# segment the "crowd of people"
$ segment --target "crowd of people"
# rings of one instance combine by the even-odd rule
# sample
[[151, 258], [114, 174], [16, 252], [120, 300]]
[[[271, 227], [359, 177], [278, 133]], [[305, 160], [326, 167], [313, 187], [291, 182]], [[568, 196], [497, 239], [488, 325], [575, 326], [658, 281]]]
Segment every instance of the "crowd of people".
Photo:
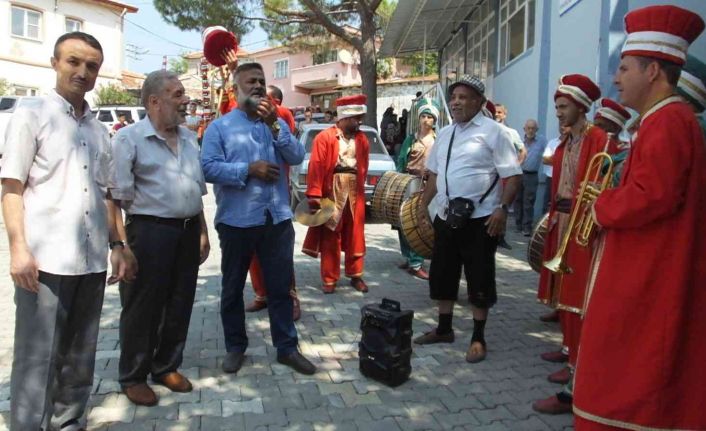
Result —
[[[675, 6], [652, 6], [632, 11], [625, 17], [627, 40], [614, 81], [621, 100], [601, 99], [601, 90], [587, 75], [563, 74], [553, 94], [560, 137], [548, 142], [538, 134], [539, 122], [527, 119], [523, 136], [506, 125], [507, 107], [489, 101], [479, 77], [464, 75], [448, 88], [448, 106], [454, 123], [438, 129], [439, 105], [417, 96], [418, 128], [400, 140], [401, 121], [386, 112], [380, 131], [388, 133], [398, 171], [423, 180], [422, 204], [432, 215], [434, 242], [430, 268], [401, 233], [402, 268], [429, 282], [429, 298], [438, 304], [437, 327], [413, 340], [418, 345], [455, 342], [453, 315], [463, 270], [474, 324], [465, 357], [471, 365], [487, 359], [489, 341], [484, 337], [490, 309], [497, 303], [495, 250], [502, 244], [512, 205], [517, 231], [531, 235], [540, 170], [546, 173], [548, 222], [537, 298], [554, 310], [540, 319], [559, 322], [563, 338], [561, 349], [541, 355], [547, 361], [568, 364], [547, 378], [565, 386], [555, 395], [533, 403], [533, 409], [546, 414], [575, 413], [577, 430], [642, 429], [706, 429], [702, 338], [706, 333], [704, 281], [706, 277], [706, 194], [706, 127], [696, 116], [706, 108], [706, 66], [686, 52], [705, 27], [702, 17]], [[57, 39], [51, 63], [56, 73], [56, 89], [35, 106], [18, 109], [9, 125], [2, 169], [2, 206], [10, 247], [10, 272], [15, 286], [16, 320], [11, 385], [11, 430], [85, 430], [84, 412], [91, 392], [104, 285], [118, 283], [121, 302], [119, 384], [134, 405], [152, 406], [160, 402], [147, 379], [180, 393], [194, 389], [180, 370], [200, 265], [208, 258], [211, 244], [202, 198], [212, 183], [217, 207], [214, 223], [221, 252], [221, 315], [226, 352], [221, 364], [224, 373], [237, 373], [243, 365], [248, 345], [245, 312], [267, 309], [277, 361], [302, 374], [315, 374], [317, 367], [300, 353], [296, 321], [301, 312], [295, 283], [293, 213], [289, 206], [288, 169], [304, 160], [304, 149], [294, 136], [294, 119], [277, 87], [268, 86], [260, 63], [239, 64], [226, 52], [234, 91], [220, 117], [203, 129], [176, 74], [161, 70], [148, 74], [141, 93], [146, 118], [118, 129], [113, 138], [91, 114], [84, 95], [94, 87], [104, 57], [100, 43], [90, 34], [72, 31]], [[365, 194], [370, 144], [360, 129], [369, 102], [363, 94], [338, 98], [331, 126], [315, 136], [310, 159], [305, 203], [311, 215], [326, 214], [321, 223], [308, 229], [302, 252], [320, 260], [321, 291], [334, 295], [341, 279], [341, 256], [350, 287], [365, 294]], [[249, 272], [256, 292], [255, 302], [246, 308], [242, 292]], [[627, 132], [628, 107], [639, 114]], [[609, 186], [597, 185], [604, 176]]]

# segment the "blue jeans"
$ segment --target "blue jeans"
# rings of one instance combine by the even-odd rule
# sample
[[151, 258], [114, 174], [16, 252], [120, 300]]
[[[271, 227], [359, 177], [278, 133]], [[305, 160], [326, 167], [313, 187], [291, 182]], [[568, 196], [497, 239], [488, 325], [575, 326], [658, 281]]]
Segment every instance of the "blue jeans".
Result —
[[400, 244], [401, 253], [407, 260], [409, 267], [415, 270], [421, 268], [424, 262], [424, 258], [412, 250], [401, 229], [398, 231]]
[[293, 320], [293, 302], [290, 293], [293, 271], [294, 230], [290, 219], [277, 224], [272, 224], [272, 218], [268, 215], [265, 225], [247, 228], [239, 228], [221, 224], [216, 226], [219, 237], [222, 254], [221, 268], [222, 272], [221, 315], [227, 352], [244, 352], [248, 345], [248, 338], [246, 333], [243, 290], [252, 256], [256, 254], [262, 267], [267, 293], [267, 299], [271, 336], [279, 355], [287, 355], [297, 350], [298, 341], [296, 329]]

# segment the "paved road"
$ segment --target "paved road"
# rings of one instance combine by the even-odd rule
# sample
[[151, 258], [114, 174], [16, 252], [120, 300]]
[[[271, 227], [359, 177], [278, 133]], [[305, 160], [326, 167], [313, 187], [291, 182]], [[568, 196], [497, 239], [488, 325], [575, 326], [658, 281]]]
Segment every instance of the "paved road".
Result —
[[[119, 298], [116, 286], [107, 289], [101, 322], [94, 387], [88, 418], [90, 430], [206, 430], [385, 430], [447, 429], [462, 430], [560, 430], [571, 428], [571, 416], [542, 416], [532, 412], [531, 401], [553, 394], [561, 388], [546, 381], [546, 376], [558, 368], [539, 359], [539, 354], [556, 347], [561, 339], [556, 326], [539, 322], [537, 316], [546, 310], [535, 302], [536, 276], [524, 261], [526, 239], [511, 232], [507, 238], [515, 248], [510, 252], [502, 250], [497, 254], [499, 303], [492, 310], [485, 334], [490, 347], [487, 360], [474, 366], [463, 361], [472, 331], [472, 319], [467, 301], [463, 300], [455, 309], [455, 344], [414, 348], [412, 379], [394, 390], [364, 378], [358, 371], [357, 350], [361, 306], [388, 297], [400, 300], [404, 308], [415, 310], [414, 331], [417, 335], [435, 326], [436, 312], [428, 297], [426, 283], [413, 278], [395, 267], [400, 259], [396, 232], [385, 225], [367, 225], [368, 250], [365, 275], [371, 291], [364, 296], [346, 285], [340, 285], [335, 295], [323, 295], [319, 289], [318, 262], [298, 252], [306, 230], [297, 224], [296, 276], [304, 313], [297, 325], [303, 352], [314, 360], [320, 371], [313, 376], [301, 376], [276, 363], [266, 311], [247, 316], [250, 345], [245, 365], [237, 376], [225, 375], [219, 370], [224, 350], [219, 312], [220, 256], [215, 231], [211, 228], [212, 254], [201, 268], [182, 372], [191, 378], [196, 390], [189, 394], [173, 394], [158, 386], [159, 406], [149, 408], [133, 406], [120, 392], [117, 382]], [[9, 258], [5, 233], [0, 234], [0, 313], [4, 321], [0, 329], [0, 431], [7, 430], [14, 321], [13, 292], [8, 274]], [[211, 194], [207, 200], [208, 220], [212, 220], [214, 205]], [[252, 290], [246, 285], [246, 301], [252, 299]]]

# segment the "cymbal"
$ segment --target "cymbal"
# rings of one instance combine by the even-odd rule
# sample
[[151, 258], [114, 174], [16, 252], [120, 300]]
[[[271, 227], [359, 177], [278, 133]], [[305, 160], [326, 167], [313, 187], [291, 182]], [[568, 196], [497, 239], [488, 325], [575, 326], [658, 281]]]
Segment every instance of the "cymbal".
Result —
[[304, 225], [312, 227], [323, 225], [325, 223], [332, 217], [335, 209], [335, 203], [331, 200], [327, 198], [320, 199], [321, 208], [312, 214], [307, 199], [302, 200], [295, 208], [295, 220]]

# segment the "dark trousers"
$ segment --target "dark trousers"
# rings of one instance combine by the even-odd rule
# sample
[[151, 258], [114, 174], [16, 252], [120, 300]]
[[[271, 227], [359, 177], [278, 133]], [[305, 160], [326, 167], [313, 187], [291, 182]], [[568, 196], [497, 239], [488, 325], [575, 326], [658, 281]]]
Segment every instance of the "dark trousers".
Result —
[[454, 229], [448, 226], [446, 222], [437, 216], [433, 222], [434, 232], [434, 243], [429, 276], [430, 296], [432, 300], [457, 300], [462, 268], [464, 270], [467, 283], [467, 292], [470, 303], [478, 308], [486, 309], [492, 307], [497, 301], [495, 273], [495, 255], [497, 248], [498, 237], [492, 237], [488, 235], [485, 223], [489, 217], [471, 219], [465, 227]]
[[544, 188], [545, 186], [544, 194], [542, 215], [548, 212], [549, 210], [549, 205], [551, 196], [552, 182], [552, 177], [548, 177], [545, 177], [545, 183]]
[[138, 218], [128, 218], [126, 229], [128, 242], [138, 262], [138, 273], [133, 283], [120, 283], [120, 294], [122, 309], [120, 320], [120, 340], [121, 352], [119, 364], [119, 382], [124, 387], [144, 382], [150, 372], [154, 378], [177, 370], [182, 362], [195, 293], [200, 257], [200, 224], [198, 219], [185, 225], [170, 225]]
[[298, 344], [297, 333], [293, 320], [293, 302], [290, 293], [293, 269], [294, 230], [290, 219], [274, 225], [268, 214], [266, 225], [247, 228], [239, 228], [221, 224], [216, 225], [222, 253], [221, 269], [222, 273], [221, 315], [227, 352], [244, 352], [248, 345], [248, 338], [246, 333], [243, 292], [249, 266], [253, 255], [257, 255], [262, 268], [267, 294], [268, 310], [272, 340], [280, 355], [288, 355], [296, 350]]
[[514, 213], [516, 224], [518, 230], [531, 231], [533, 226], [534, 212], [534, 206], [538, 185], [538, 173], [524, 171], [522, 177], [522, 182], [514, 203]]
[[14, 431], [58, 430], [75, 431], [84, 426], [82, 418], [92, 389], [96, 347], [106, 276], [106, 272], [74, 276], [66, 276], [39, 272], [39, 293], [30, 292], [20, 287], [15, 287], [15, 321], [14, 354], [11, 378], [11, 410], [10, 429]]

